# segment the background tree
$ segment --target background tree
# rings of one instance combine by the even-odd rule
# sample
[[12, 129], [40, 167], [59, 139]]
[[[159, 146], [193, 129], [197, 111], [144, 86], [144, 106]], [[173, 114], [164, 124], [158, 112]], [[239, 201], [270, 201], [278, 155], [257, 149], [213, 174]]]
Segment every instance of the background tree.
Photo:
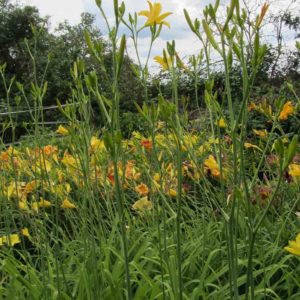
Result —
[[[90, 13], [82, 13], [80, 23], [76, 25], [71, 25], [66, 21], [58, 25], [54, 32], [50, 32], [48, 23], [49, 19], [40, 17], [37, 7], [13, 5], [7, 0], [0, 0], [0, 65], [6, 64], [5, 72], [7, 81], [14, 77], [15, 81], [22, 84], [30, 105], [34, 102], [31, 98], [31, 83], [44, 81], [49, 85], [42, 104], [46, 107], [55, 106], [58, 98], [64, 104], [71, 96], [72, 78], [70, 70], [77, 59], [83, 60], [87, 73], [95, 69], [102, 89], [110, 98], [110, 88], [111, 62], [112, 58], [110, 47], [104, 39], [98, 27], [95, 23], [95, 17]], [[141, 102], [142, 98], [141, 87], [131, 68], [132, 60], [126, 56], [120, 81], [121, 95], [121, 109], [126, 110], [135, 110], [134, 101]], [[108, 74], [104, 74], [103, 70], [89, 53], [84, 36], [85, 31], [89, 32], [93, 39], [102, 45], [105, 68]], [[28, 106], [24, 102], [17, 106], [15, 99], [19, 99], [20, 92], [15, 84], [11, 94], [10, 105], [12, 111], [28, 109]], [[45, 110], [45, 121], [52, 122], [61, 118], [61, 114], [55, 109]], [[8, 111], [2, 80], [0, 82], [0, 89], [1, 109], [4, 113]], [[28, 114], [17, 115], [18, 129], [19, 136], [24, 133], [23, 124], [28, 118]], [[99, 123], [99, 115], [95, 100], [94, 107], [95, 124]], [[2, 115], [0, 121], [3, 125], [7, 116]], [[32, 60], [34, 56], [34, 66]]]

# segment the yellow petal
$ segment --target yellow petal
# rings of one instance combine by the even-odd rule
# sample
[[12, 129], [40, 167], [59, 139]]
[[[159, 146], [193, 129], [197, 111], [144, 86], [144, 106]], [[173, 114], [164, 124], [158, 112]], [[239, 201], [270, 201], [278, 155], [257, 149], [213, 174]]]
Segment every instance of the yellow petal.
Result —
[[65, 208], [72, 209], [76, 208], [76, 205], [75, 205], [70, 201], [68, 199], [64, 199], [63, 204], [62, 202], [61, 208]]
[[62, 135], [68, 135], [69, 133], [69, 132], [66, 128], [61, 125], [60, 125], [56, 131], [56, 133], [58, 133]]
[[151, 210], [153, 206], [152, 207], [152, 202], [148, 200], [148, 196], [144, 197], [138, 200], [132, 205], [132, 209], [143, 212], [143, 211], [147, 210]]
[[284, 247], [284, 249], [292, 254], [299, 256], [300, 256], [300, 249], [297, 249], [289, 247]]
[[150, 15], [149, 11], [147, 11], [143, 10], [145, 11], [141, 11], [137, 14], [140, 16], [150, 17], [148, 16]]
[[257, 150], [261, 151], [263, 150], [256, 145], [249, 143], [245, 142], [247, 143], [244, 143], [244, 147], [248, 149], [251, 148], [257, 149]]
[[268, 133], [266, 130], [259, 130], [253, 129], [254, 134], [255, 134], [261, 138], [263, 138], [267, 137]]
[[300, 233], [299, 233], [296, 238], [296, 242], [299, 247], [300, 247]]
[[169, 189], [168, 194], [168, 195], [172, 197], [176, 197], [177, 195], [177, 191], [173, 189]]
[[216, 123], [217, 126], [221, 128], [226, 128], [227, 126], [224, 118], [220, 118]]
[[40, 199], [42, 200], [38, 202], [38, 206], [40, 207], [44, 207], [47, 208], [51, 207], [51, 202], [48, 201], [43, 199], [43, 198]]
[[12, 246], [21, 242], [20, 238], [18, 234], [11, 234], [8, 238], [9, 243], [8, 241], [8, 243]]
[[154, 3], [154, 5], [152, 9], [152, 13], [154, 18], [155, 18], [155, 21], [159, 16], [159, 15], [162, 9], [161, 3]]
[[217, 170], [219, 169], [219, 165], [217, 163], [215, 159], [212, 155], [208, 155], [210, 156], [204, 161], [205, 166], [212, 170], [215, 170], [213, 169]]
[[156, 21], [158, 24], [162, 22], [163, 20], [164, 19], [168, 17], [169, 15], [173, 15], [172, 14], [171, 12], [166, 12], [168, 13], [165, 13], [159, 16], [156, 20]]
[[149, 6], [150, 11], [152, 11], [153, 7], [152, 3], [149, 1], [147, 1]]
[[294, 164], [290, 164], [289, 167], [289, 175], [291, 175], [293, 177], [300, 177], [300, 165]]
[[21, 231], [22, 235], [27, 237], [31, 237], [30, 236], [28, 228], [23, 228]]
[[26, 201], [19, 201], [18, 206], [20, 210], [26, 210], [24, 211], [28, 210], [28, 206]]
[[287, 120], [289, 116], [293, 114], [294, 113], [294, 109], [293, 105], [291, 101], [287, 101], [289, 102], [285, 103], [279, 116], [279, 120]]
[[169, 29], [171, 27], [169, 22], [164, 21], [160, 23], [164, 25], [166, 25]]

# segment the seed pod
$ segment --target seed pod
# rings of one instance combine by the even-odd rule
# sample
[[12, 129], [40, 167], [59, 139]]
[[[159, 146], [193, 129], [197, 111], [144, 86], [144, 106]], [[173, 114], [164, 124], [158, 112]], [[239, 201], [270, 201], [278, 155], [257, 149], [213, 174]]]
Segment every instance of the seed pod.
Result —
[[124, 58], [125, 49], [126, 45], [126, 38], [125, 33], [122, 37], [119, 50], [118, 60], [117, 73], [117, 77], [119, 77], [121, 69], [123, 64]]
[[114, 11], [116, 19], [118, 20], [119, 15], [118, 4], [118, 0], [114, 0]]
[[89, 32], [86, 30], [84, 30], [84, 35], [86, 43], [90, 52], [93, 53], [94, 51], [94, 45], [91, 39]]
[[184, 9], [184, 14], [187, 22], [189, 26], [193, 33], [194, 31], [195, 33], [195, 28], [186, 9]]
[[240, 62], [241, 60], [241, 52], [239, 46], [234, 42], [233, 41], [232, 48], [232, 49], [239, 60]]
[[119, 8], [119, 12], [121, 17], [123, 17], [124, 14], [126, 9], [125, 6], [125, 4], [122, 0], [121, 6]]
[[274, 148], [276, 152], [276, 153], [282, 160], [284, 153], [284, 146], [282, 141], [280, 137], [279, 139], [277, 139], [274, 143], [272, 148]]
[[231, 19], [233, 15], [234, 9], [236, 5], [236, 0], [231, 0], [231, 2], [228, 13], [227, 14], [227, 18], [223, 28], [224, 31], [227, 28], [228, 24]]
[[291, 163], [294, 156], [296, 152], [298, 143], [298, 135], [294, 135], [294, 136], [291, 142], [288, 147], [285, 159], [285, 163], [283, 167], [285, 169], [287, 168], [290, 163]]
[[219, 47], [214, 38], [211, 30], [208, 24], [205, 20], [202, 20], [202, 22], [203, 28], [206, 34], [208, 39], [213, 47], [214, 47], [219, 53], [220, 51]]

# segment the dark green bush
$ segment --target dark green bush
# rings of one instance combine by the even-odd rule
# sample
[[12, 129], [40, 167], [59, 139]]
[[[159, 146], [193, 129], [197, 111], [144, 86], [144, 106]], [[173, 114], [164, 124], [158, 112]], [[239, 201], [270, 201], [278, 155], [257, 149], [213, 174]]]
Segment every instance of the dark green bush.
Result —
[[126, 112], [121, 115], [120, 121], [120, 125], [122, 133], [124, 138], [129, 138], [131, 135], [133, 131], [137, 131], [142, 132], [146, 136], [149, 131], [149, 126], [147, 122], [145, 121], [144, 117], [137, 113], [130, 112]]

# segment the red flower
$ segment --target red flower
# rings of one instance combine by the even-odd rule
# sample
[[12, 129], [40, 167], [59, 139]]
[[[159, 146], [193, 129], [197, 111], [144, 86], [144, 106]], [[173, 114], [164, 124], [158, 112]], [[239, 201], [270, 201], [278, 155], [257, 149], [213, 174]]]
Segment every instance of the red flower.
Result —
[[152, 143], [152, 141], [150, 140], [142, 140], [141, 142], [141, 146], [145, 148], [147, 150], [151, 151], [153, 146]]

